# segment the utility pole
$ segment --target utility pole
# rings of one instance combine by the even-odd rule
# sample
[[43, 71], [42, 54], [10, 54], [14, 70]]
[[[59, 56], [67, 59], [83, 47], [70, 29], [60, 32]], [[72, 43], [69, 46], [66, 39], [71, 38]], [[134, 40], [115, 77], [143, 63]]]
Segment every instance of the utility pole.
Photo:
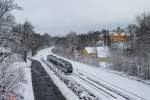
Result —
[[72, 55], [74, 53], [73, 42], [73, 35], [72, 38]]

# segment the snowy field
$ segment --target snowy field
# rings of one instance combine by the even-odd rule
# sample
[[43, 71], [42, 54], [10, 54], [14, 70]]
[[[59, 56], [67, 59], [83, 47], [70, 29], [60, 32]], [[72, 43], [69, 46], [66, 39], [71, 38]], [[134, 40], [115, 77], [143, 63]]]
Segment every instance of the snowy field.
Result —
[[[68, 76], [69, 77], [73, 79], [91, 92], [93, 93], [103, 100], [127, 100], [125, 99], [134, 100], [150, 100], [150, 94], [149, 96], [150, 90], [150, 86], [137, 81], [133, 80], [111, 73], [108, 72], [99, 68], [97, 68], [80, 63], [75, 61], [69, 60], [67, 61], [69, 61], [72, 63], [74, 71], [72, 75]], [[41, 50], [34, 58], [35, 59], [40, 59], [41, 57], [42, 56], [43, 56], [45, 60], [48, 54], [52, 54], [51, 51], [51, 49], [43, 49], [45, 50]], [[59, 86], [61, 84], [57, 84], [60, 90], [63, 91], [65, 91], [61, 88], [66, 86], [64, 85]], [[56, 78], [52, 78], [54, 79], [54, 81], [59, 80]], [[86, 82], [87, 81], [89, 82]], [[100, 90], [101, 89], [103, 90]]]

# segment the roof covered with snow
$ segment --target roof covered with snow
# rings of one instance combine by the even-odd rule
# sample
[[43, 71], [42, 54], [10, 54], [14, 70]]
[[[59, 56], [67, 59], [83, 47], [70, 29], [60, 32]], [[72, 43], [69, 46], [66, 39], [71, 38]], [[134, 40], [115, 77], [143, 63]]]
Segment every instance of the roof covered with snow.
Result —
[[109, 50], [108, 46], [100, 46], [102, 47], [97, 47], [97, 56], [100, 57], [108, 57], [110, 53]]
[[111, 32], [108, 34], [116, 36], [120, 35], [121, 36], [125, 36], [127, 34], [124, 32]]
[[96, 53], [97, 53], [97, 56], [100, 57], [108, 57], [110, 54], [108, 46], [101, 46], [99, 47], [85, 47], [85, 49], [89, 54]]
[[94, 53], [96, 53], [96, 48], [94, 47], [85, 47], [85, 49], [89, 54]]

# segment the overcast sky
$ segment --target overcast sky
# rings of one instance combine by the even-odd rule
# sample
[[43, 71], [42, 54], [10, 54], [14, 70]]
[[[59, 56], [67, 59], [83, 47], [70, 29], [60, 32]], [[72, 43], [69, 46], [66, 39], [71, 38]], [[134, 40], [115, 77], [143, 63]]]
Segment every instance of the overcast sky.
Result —
[[62, 35], [66, 34], [71, 31], [82, 32], [87, 32], [91, 30], [99, 30], [103, 28], [111, 28], [109, 29], [119, 26], [125, 27], [128, 23], [131, 23], [135, 21], [135, 16], [144, 12], [149, 12], [150, 10], [150, 0], [14, 0], [25, 10], [21, 11], [15, 11], [15, 14], [17, 22], [21, 22], [21, 23], [26, 20], [29, 20], [35, 27], [35, 31], [38, 33], [48, 33], [52, 35]]

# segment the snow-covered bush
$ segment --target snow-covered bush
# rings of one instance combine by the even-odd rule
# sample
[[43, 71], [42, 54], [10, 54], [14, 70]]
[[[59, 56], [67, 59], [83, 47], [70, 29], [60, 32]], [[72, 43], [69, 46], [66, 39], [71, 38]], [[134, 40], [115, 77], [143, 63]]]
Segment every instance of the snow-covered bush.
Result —
[[13, 97], [17, 100], [23, 100], [23, 96], [22, 95], [23, 89], [22, 84], [19, 83], [25, 82], [24, 77], [24, 72], [22, 68], [23, 67], [16, 67], [16, 64], [14, 63], [15, 59], [16, 59], [14, 55], [9, 56], [11, 57], [8, 56], [4, 58], [0, 65], [0, 99], [5, 100], [9, 99], [7, 98], [11, 99], [9, 98]]

